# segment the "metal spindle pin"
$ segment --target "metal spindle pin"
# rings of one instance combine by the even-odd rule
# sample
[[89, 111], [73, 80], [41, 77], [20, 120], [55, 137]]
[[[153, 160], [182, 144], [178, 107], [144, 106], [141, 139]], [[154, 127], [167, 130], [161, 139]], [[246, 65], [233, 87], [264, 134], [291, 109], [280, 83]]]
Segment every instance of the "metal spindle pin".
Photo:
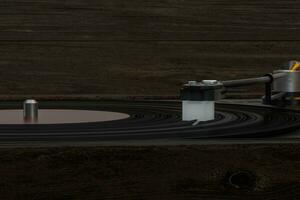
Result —
[[38, 102], [36, 100], [30, 99], [29, 100], [25, 100], [23, 104], [23, 118], [25, 123], [37, 123], [38, 119]]

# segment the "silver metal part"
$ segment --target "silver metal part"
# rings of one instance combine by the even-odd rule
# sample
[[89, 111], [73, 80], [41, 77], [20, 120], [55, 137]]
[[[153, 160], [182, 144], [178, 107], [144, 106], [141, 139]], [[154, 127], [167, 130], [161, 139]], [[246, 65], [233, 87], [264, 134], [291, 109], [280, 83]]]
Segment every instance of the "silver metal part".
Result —
[[214, 85], [220, 83], [216, 80], [202, 80], [202, 83], [206, 85]]
[[28, 99], [30, 100], [25, 100], [23, 104], [23, 114], [24, 122], [29, 123], [36, 123], [38, 120], [38, 102], [36, 100]]
[[197, 85], [198, 82], [196, 81], [188, 81], [188, 85], [191, 86]]
[[300, 92], [300, 71], [284, 70], [278, 70], [273, 72], [275, 76], [278, 73], [284, 73], [285, 75], [281, 77], [274, 80], [273, 90], [276, 92], [288, 92], [292, 93], [296, 92]]
[[207, 121], [213, 120], [215, 117], [215, 101], [193, 101], [185, 100], [183, 101], [182, 102], [182, 121], [190, 121], [197, 120], [198, 122]]

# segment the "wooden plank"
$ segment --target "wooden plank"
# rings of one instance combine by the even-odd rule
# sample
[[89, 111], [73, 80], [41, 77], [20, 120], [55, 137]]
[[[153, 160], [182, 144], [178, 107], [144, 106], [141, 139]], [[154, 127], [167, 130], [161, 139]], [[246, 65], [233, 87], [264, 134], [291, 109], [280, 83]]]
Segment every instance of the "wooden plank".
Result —
[[276, 0], [268, 1], [253, 0], [250, 2], [246, 0], [239, 1], [231, 0], [191, 0], [187, 1], [169, 0], [134, 0], [125, 2], [121, 0], [113, 0], [109, 1], [101, 0], [68, 0], [64, 1], [52, 0], [42, 0], [6, 1], [0, 0], [0, 40], [94, 40], [114, 40], [181, 40], [271, 40], [299, 40], [300, 30], [299, 18], [300, 14], [300, 2]]
[[206, 0], [202, 1], [194, 0], [187, 1], [169, 0], [134, 0], [127, 2], [119, 0], [106, 1], [102, 0], [68, 0], [64, 1], [54, 0], [19, 0], [6, 1], [0, 0], [0, 78], [3, 82], [0, 86], [0, 94], [108, 94], [131, 95], [177, 95], [181, 85], [188, 80], [213, 79], [229, 79], [259, 75], [270, 72], [285, 61], [298, 58], [299, 48], [300, 23], [298, 23], [300, 2], [274, 0], [270, 3], [256, 0], [250, 2], [245, 0], [237, 2], [233, 0]]
[[0, 42], [0, 94], [57, 94], [103, 94], [136, 95], [177, 95], [182, 84], [189, 80], [214, 79], [222, 80], [258, 76], [271, 72], [279, 67], [281, 63], [291, 59], [297, 59], [300, 54], [300, 42], [247, 42], [243, 41], [229, 42], [214, 42], [204, 41], [200, 42], [140, 41], [111, 41], [85, 42], [81, 41], [65, 42], [50, 42], [40, 41], [38, 42]]
[[[237, 200], [241, 199], [248, 200], [256, 199], [260, 200], [271, 199], [281, 200], [292, 199], [300, 199], [300, 173], [299, 168], [300, 148], [298, 144], [244, 144], [241, 145], [157, 146], [90, 147], [58, 148], [34, 148], [0, 149], [0, 173], [1, 177], [0, 182], [1, 187], [0, 192], [1, 199], [125, 199], [150, 199], [178, 200], [189, 199], [232, 199]], [[240, 171], [248, 171], [254, 176], [254, 186], [250, 189], [237, 189], [227, 184], [227, 176]]]

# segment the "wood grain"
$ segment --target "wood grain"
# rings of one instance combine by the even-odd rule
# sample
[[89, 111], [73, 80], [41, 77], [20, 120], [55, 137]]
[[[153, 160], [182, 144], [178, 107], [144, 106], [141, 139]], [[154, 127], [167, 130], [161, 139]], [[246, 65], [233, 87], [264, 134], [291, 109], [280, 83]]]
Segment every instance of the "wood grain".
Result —
[[196, 0], [135, 0], [126, 2], [119, 0], [106, 1], [102, 0], [68, 0], [64, 1], [52, 0], [38, 0], [8, 1], [0, 0], [0, 94], [110, 94], [133, 95], [176, 95], [181, 85], [188, 80], [213, 79], [228, 79], [261, 75], [271, 71], [287, 60], [299, 58], [300, 30], [300, 3], [296, 1], [286, 1], [274, 0], [270, 2], [257, 1], [209, 0], [200, 1]]
[[[0, 186], [0, 198], [9, 200], [54, 199], [116, 199], [145, 200], [162, 199], [166, 200], [201, 199], [208, 200], [212, 199], [221, 200], [230, 199], [237, 200], [241, 199], [248, 200], [256, 199], [261, 200], [281, 200], [300, 199], [300, 173], [299, 168], [300, 148], [298, 144], [245, 144], [243, 145], [158, 146], [89, 147], [55, 148], [0, 149]], [[240, 170], [247, 170], [255, 175], [255, 187], [250, 190], [243, 190], [235, 189], [227, 185], [226, 179], [227, 175]]]
[[282, 63], [288, 60], [298, 58], [300, 51], [300, 42], [204, 42], [152, 42], [77, 42], [0, 42], [0, 76], [1, 80], [0, 89], [0, 94], [108, 94], [131, 95], [177, 95], [181, 86], [188, 80], [215, 79], [225, 80], [246, 77], [260, 76], [279, 68]]
[[7, 40], [98, 40], [189, 40], [299, 40], [300, 29], [299, 18], [300, 3], [292, 0], [285, 1], [279, 0], [274, 0], [267, 2], [256, 0], [250, 2], [246, 0], [239, 1], [231, 0], [206, 0], [202, 1], [194, 0], [135, 0], [131, 1], [113, 0], [109, 1], [101, 0], [68, 0], [64, 1], [52, 0], [43, 0], [5, 1], [1, 0], [0, 5], [1, 16], [0, 21], [0, 40]]

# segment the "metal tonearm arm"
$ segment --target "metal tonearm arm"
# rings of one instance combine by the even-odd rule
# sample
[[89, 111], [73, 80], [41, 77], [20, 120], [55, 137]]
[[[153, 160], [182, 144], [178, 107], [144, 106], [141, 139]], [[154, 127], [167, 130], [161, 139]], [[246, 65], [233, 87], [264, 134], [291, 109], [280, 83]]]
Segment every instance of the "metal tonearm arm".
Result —
[[[272, 84], [274, 80], [282, 78], [287, 75], [285, 74], [287, 73], [274, 73], [272, 74], [267, 74], [261, 77], [259, 77], [243, 79], [232, 80], [224, 81], [220, 82], [223, 84], [224, 88], [223, 93], [226, 92], [226, 88], [235, 87], [239, 87], [263, 83], [265, 84], [265, 94], [263, 98], [263, 103], [268, 105], [272, 103], [272, 99], [273, 100], [279, 96], [272, 96]], [[281, 94], [282, 97], [285, 94]]]
[[243, 86], [256, 84], [263, 83], [272, 83], [273, 81], [273, 80], [284, 77], [287, 74], [283, 73], [276, 73], [274, 74], [266, 74], [265, 76], [252, 78], [242, 79], [233, 80], [221, 81], [223, 83], [224, 87], [238, 87]]

